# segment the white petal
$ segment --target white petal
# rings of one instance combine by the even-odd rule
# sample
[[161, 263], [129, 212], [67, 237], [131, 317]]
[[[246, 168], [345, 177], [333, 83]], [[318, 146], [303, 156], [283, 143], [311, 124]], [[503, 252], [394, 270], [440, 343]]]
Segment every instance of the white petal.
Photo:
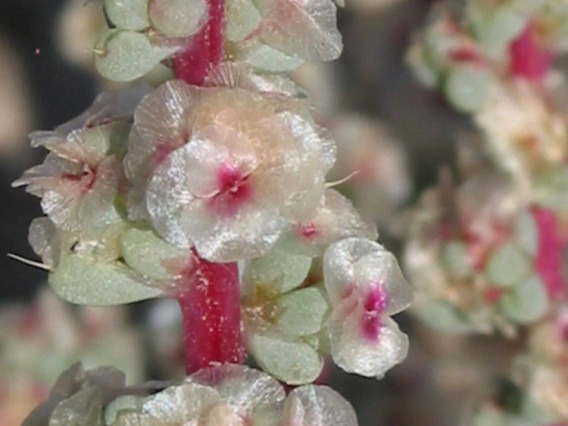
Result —
[[[190, 110], [195, 104], [197, 96], [197, 91], [187, 84], [180, 80], [172, 80], [162, 85], [145, 97], [134, 113], [134, 126], [142, 140], [136, 143], [143, 143], [145, 148], [136, 147], [137, 152], [147, 155], [157, 155], [157, 150], [167, 149], [171, 151], [186, 143], [190, 135], [187, 123], [187, 117]], [[129, 146], [129, 151], [133, 148]]]
[[147, 399], [142, 408], [142, 412], [150, 415], [153, 419], [161, 424], [180, 424], [196, 418], [203, 412], [209, 409], [219, 402], [220, 398], [217, 392], [211, 388], [197, 383], [189, 382], [178, 386], [170, 387], [163, 391]]
[[386, 372], [406, 358], [408, 350], [408, 337], [400, 331], [396, 322], [385, 316], [381, 317], [380, 331], [377, 338], [372, 340], [363, 335], [361, 327], [364, 312], [362, 307], [360, 304], [346, 317], [341, 305], [334, 310], [328, 324], [332, 356], [335, 363], [346, 372], [359, 374], [364, 376], [381, 378]]
[[351, 237], [336, 242], [330, 245], [324, 254], [323, 265], [324, 283], [333, 304], [337, 303], [341, 300], [343, 293], [351, 287], [356, 286], [363, 286], [366, 284], [357, 282], [357, 262], [369, 255], [379, 254], [379, 259], [383, 258], [387, 266], [391, 266], [391, 258], [384, 255], [384, 253], [388, 253], [379, 243], [369, 240], [355, 237]]
[[188, 37], [196, 34], [206, 21], [208, 16], [208, 4], [203, 0], [153, 0], [149, 2], [148, 9], [149, 18], [152, 25], [155, 29], [166, 36], [175, 38], [180, 37]]
[[279, 420], [283, 402], [286, 395], [282, 386], [277, 380], [265, 373], [245, 366], [226, 364], [222, 366], [203, 369], [189, 377], [190, 381], [213, 387], [224, 401], [234, 407], [241, 416], [256, 420], [254, 424], [269, 425], [276, 425]]
[[202, 200], [196, 199], [182, 210], [180, 220], [180, 227], [187, 236], [191, 237], [200, 256], [208, 260], [216, 262], [226, 262], [257, 257], [261, 256], [269, 251], [278, 239], [286, 223], [279, 215], [277, 211], [267, 206], [248, 205], [240, 208], [233, 216], [219, 216], [212, 210], [209, 200]]
[[260, 26], [261, 38], [268, 44], [289, 54], [297, 55], [306, 60], [313, 61], [323, 60], [327, 61], [337, 59], [341, 53], [342, 47], [341, 36], [336, 27], [336, 6], [330, 0], [309, 0], [305, 1], [291, 0], [268, 0], [259, 2], [259, 8], [264, 18]]
[[321, 256], [330, 244], [344, 238], [357, 236], [374, 240], [378, 236], [375, 225], [363, 221], [348, 199], [332, 189], [326, 189], [324, 204], [318, 207], [315, 216], [305, 223], [299, 223], [289, 229], [279, 242], [279, 246], [287, 251], [312, 256]]
[[[283, 426], [328, 426], [332, 425], [343, 426], [358, 426], [357, 418], [354, 410], [347, 400], [334, 390], [326, 386], [321, 386], [307, 385], [295, 389], [289, 394], [284, 408], [283, 421]], [[301, 414], [298, 416], [290, 415], [293, 410]], [[299, 404], [301, 409], [293, 407]]]
[[51, 267], [55, 266], [59, 263], [59, 259], [62, 251], [62, 244], [59, 231], [51, 220], [46, 217], [41, 217], [33, 220], [29, 229], [28, 240], [34, 251], [37, 254], [41, 257], [43, 263]]
[[151, 218], [152, 224], [156, 231], [169, 242], [179, 247], [191, 247], [191, 238], [185, 230], [181, 227], [180, 222], [181, 211], [192, 201], [193, 197], [187, 188], [186, 163], [185, 146], [171, 153], [162, 164], [157, 168], [148, 185], [146, 196], [146, 208]]

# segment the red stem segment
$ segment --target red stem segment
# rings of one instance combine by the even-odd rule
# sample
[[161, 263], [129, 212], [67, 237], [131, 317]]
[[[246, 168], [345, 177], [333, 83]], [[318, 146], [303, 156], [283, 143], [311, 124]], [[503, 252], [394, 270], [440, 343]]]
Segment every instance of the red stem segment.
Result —
[[189, 45], [182, 51], [176, 55], [174, 60], [176, 77], [181, 79], [190, 84], [202, 85], [209, 71], [221, 61], [224, 52], [223, 37], [223, 31], [225, 15], [225, 7], [224, 0], [207, 0], [209, 7], [209, 17], [208, 21], [194, 37]]
[[[186, 373], [190, 374], [217, 363], [243, 363], [246, 355], [243, 346], [241, 332], [240, 287], [237, 263], [220, 264], [212, 263], [200, 258], [194, 251], [192, 267], [183, 273], [181, 286], [184, 290], [176, 296], [181, 308], [183, 319]], [[176, 77], [194, 85], [202, 85], [210, 70], [220, 62], [224, 54], [223, 35], [225, 8], [224, 0], [207, 0], [209, 7], [209, 19], [184, 50], [177, 54], [174, 60]]]
[[181, 307], [183, 320], [186, 371], [188, 375], [208, 366], [218, 363], [230, 363], [243, 364], [245, 357], [245, 352], [242, 345], [241, 330], [240, 292], [238, 270], [236, 262], [224, 264], [209, 262], [195, 255], [193, 266], [183, 274], [185, 290], [176, 296]]

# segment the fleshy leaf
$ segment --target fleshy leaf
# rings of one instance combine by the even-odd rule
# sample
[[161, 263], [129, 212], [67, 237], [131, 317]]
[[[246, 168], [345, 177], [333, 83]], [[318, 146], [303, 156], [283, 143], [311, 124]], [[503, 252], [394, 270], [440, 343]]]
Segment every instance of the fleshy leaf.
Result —
[[317, 333], [321, 330], [329, 311], [330, 306], [324, 292], [320, 287], [311, 287], [291, 292], [279, 298], [275, 306], [277, 314], [276, 327], [285, 334], [293, 336], [306, 336]]
[[270, 251], [267, 255], [252, 260], [247, 263], [243, 272], [242, 284], [243, 286], [242, 293], [244, 297], [251, 296], [260, 291], [268, 294], [277, 295], [288, 292], [301, 285], [304, 280], [307, 276], [313, 259], [306, 256], [300, 256], [292, 255], [275, 249]]
[[148, 0], [104, 0], [104, 8], [107, 16], [111, 23], [119, 28], [134, 31], [141, 31], [149, 27], [150, 25], [148, 18]]
[[259, 25], [262, 19], [261, 15], [252, 0], [230, 0], [226, 2], [226, 14], [227, 14], [225, 35], [230, 42], [240, 42], [248, 35], [254, 31]]
[[105, 77], [114, 81], [123, 82], [131, 81], [143, 76], [150, 71], [161, 61], [174, 53], [179, 48], [175, 47], [160, 47], [152, 45], [146, 36], [141, 33], [129, 31], [112, 30], [108, 32], [97, 42], [95, 50], [95, 65], [98, 71]]
[[122, 254], [125, 261], [128, 265], [138, 272], [151, 278], [158, 279], [165, 279], [172, 278], [172, 271], [167, 270], [164, 266], [164, 261], [178, 258], [189, 257], [189, 249], [182, 249], [168, 243], [159, 237], [151, 229], [131, 228], [121, 234], [121, 240]]
[[203, 0], [149, 0], [148, 11], [150, 21], [154, 29], [169, 37], [188, 37], [193, 35], [198, 32], [205, 22], [208, 15], [208, 8], [207, 3]]
[[492, 284], [501, 287], [511, 287], [528, 277], [531, 270], [531, 266], [530, 261], [517, 245], [509, 243], [501, 246], [492, 254], [487, 263], [485, 270], [485, 274]]
[[460, 278], [466, 277], [472, 273], [469, 257], [466, 244], [459, 241], [450, 241], [443, 246], [441, 255], [444, 263], [449, 272], [455, 277]]
[[88, 258], [79, 256], [75, 254], [63, 255], [58, 266], [49, 275], [49, 284], [58, 295], [69, 302], [80, 304], [96, 305], [100, 306], [129, 303], [150, 298], [158, 297], [162, 294], [159, 289], [147, 287], [133, 277], [127, 268], [117, 263], [100, 263]]
[[491, 76], [487, 70], [477, 68], [470, 66], [463, 66], [459, 65], [452, 69], [449, 74], [445, 83], [445, 92], [452, 105], [461, 112], [470, 113], [478, 110], [487, 102], [490, 92], [490, 87], [492, 83]]
[[319, 375], [323, 367], [323, 358], [310, 346], [298, 340], [287, 339], [283, 336], [275, 335], [254, 334], [249, 337], [248, 348], [251, 353], [257, 362], [263, 369], [276, 378], [291, 385], [296, 385], [313, 382]]
[[523, 324], [534, 322], [544, 315], [548, 307], [548, 296], [544, 285], [540, 279], [535, 276], [531, 276], [515, 286], [503, 295], [500, 306], [504, 314], [516, 322]]

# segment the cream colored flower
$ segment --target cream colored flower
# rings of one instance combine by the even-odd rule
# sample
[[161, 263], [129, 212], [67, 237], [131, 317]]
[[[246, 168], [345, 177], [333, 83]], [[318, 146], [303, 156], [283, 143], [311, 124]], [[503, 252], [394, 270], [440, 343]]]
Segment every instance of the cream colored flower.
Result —
[[129, 198], [129, 209], [133, 218], [146, 217], [165, 239], [181, 247], [194, 245], [201, 256], [212, 261], [227, 261], [258, 256], [270, 249], [290, 222], [311, 219], [323, 198], [325, 173], [334, 162], [333, 145], [311, 121], [307, 103], [275, 94], [254, 92], [238, 88], [196, 88], [179, 81], [170, 81], [145, 98], [135, 113], [134, 127], [125, 161], [126, 173], [133, 185]]

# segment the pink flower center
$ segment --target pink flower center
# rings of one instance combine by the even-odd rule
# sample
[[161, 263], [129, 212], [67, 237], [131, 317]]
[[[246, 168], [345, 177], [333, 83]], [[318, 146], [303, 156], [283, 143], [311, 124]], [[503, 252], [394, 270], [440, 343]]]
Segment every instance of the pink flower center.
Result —
[[251, 200], [253, 195], [252, 186], [247, 176], [242, 173], [239, 169], [227, 164], [223, 164], [218, 170], [217, 175], [217, 179], [219, 192], [211, 198], [211, 206], [214, 211], [220, 214], [225, 215], [232, 216], [239, 210], [242, 205]]
[[381, 315], [386, 306], [387, 300], [387, 295], [384, 290], [382, 285], [378, 283], [371, 284], [371, 286], [364, 300], [364, 312], [361, 326], [364, 336], [371, 341], [376, 341], [378, 338], [382, 324], [381, 321]]
[[81, 174], [73, 174], [67, 173], [60, 176], [65, 180], [79, 183], [81, 190], [81, 194], [85, 194], [93, 188], [97, 177], [97, 169], [84, 164]]
[[301, 224], [297, 225], [296, 231], [299, 236], [307, 240], [311, 240], [317, 238], [320, 234], [320, 232], [316, 225], [311, 222], [310, 222], [306, 224]]

